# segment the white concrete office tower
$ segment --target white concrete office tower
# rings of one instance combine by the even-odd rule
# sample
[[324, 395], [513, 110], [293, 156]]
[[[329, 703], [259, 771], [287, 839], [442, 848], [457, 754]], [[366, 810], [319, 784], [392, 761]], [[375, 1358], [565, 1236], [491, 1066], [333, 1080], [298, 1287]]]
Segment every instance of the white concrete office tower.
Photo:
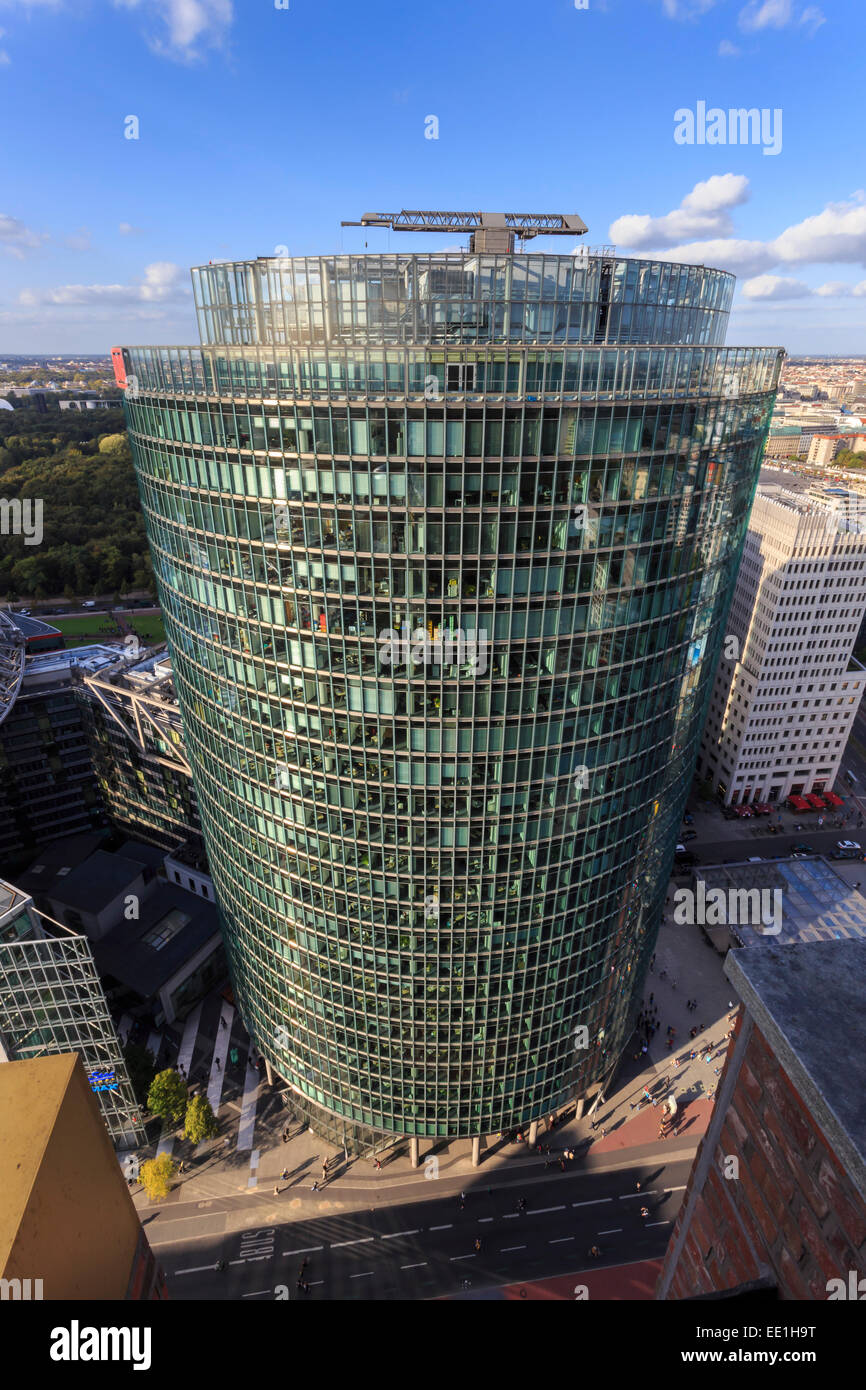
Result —
[[866, 681], [866, 669], [851, 656], [866, 604], [866, 532], [842, 512], [781, 488], [760, 488], [756, 495], [701, 746], [699, 769], [728, 804], [780, 801], [791, 794], [818, 793], [833, 786]]

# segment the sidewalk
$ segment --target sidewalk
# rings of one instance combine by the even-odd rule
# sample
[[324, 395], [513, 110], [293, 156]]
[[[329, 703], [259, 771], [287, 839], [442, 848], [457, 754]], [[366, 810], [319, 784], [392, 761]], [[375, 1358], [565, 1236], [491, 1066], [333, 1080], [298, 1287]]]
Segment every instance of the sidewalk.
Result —
[[[732, 989], [722, 973], [722, 960], [694, 928], [676, 926], [668, 917], [660, 933], [654, 970], [646, 979], [645, 1002], [652, 993], [660, 1011], [660, 1026], [645, 1055], [635, 1062], [627, 1048], [613, 1091], [579, 1120], [571, 1119], [551, 1130], [540, 1120], [537, 1138], [542, 1151], [492, 1135], [482, 1147], [482, 1165], [472, 1168], [470, 1140], [422, 1139], [420, 1168], [411, 1168], [407, 1139], [381, 1155], [381, 1170], [368, 1158], [345, 1158], [343, 1150], [318, 1137], [284, 1107], [278, 1090], [272, 1091], [245, 1060], [244, 1083], [233, 1073], [213, 1069], [212, 1058], [239, 1041], [218, 1023], [228, 1006], [213, 997], [204, 1003], [202, 1030], [194, 1039], [195, 1062], [187, 1067], [191, 1082], [203, 1090], [218, 1076], [224, 1077], [219, 1137], [200, 1146], [164, 1203], [151, 1203], [140, 1188], [134, 1194], [137, 1207], [151, 1211], [179, 1202], [216, 1200], [256, 1193], [283, 1205], [286, 1215], [309, 1216], [376, 1197], [383, 1204], [421, 1198], [421, 1185], [430, 1179], [450, 1179], [456, 1184], [502, 1186], [513, 1173], [515, 1181], [526, 1181], [529, 1171], [541, 1178], [556, 1179], [563, 1149], [573, 1148], [577, 1154], [564, 1170], [572, 1175], [600, 1160], [611, 1162], [637, 1147], [663, 1145], [680, 1154], [696, 1149], [709, 1121], [718, 1068], [723, 1067]], [[663, 1141], [658, 1138], [661, 1109], [640, 1100], [645, 1086], [659, 1102], [675, 1094], [681, 1118], [676, 1135]], [[688, 1055], [710, 1040], [716, 1044], [710, 1065]], [[667, 1024], [677, 1029], [675, 1049], [667, 1050]], [[692, 1014], [684, 1007], [689, 996], [699, 999], [700, 1008]], [[688, 1036], [691, 1026], [706, 1025], [694, 1043]], [[193, 1056], [193, 1044], [187, 1036], [182, 1055]], [[322, 1158], [328, 1161], [328, 1177], [322, 1183]], [[244, 1131], [250, 1135], [246, 1146], [236, 1142]], [[290, 1138], [285, 1144], [280, 1136], [288, 1125]]]

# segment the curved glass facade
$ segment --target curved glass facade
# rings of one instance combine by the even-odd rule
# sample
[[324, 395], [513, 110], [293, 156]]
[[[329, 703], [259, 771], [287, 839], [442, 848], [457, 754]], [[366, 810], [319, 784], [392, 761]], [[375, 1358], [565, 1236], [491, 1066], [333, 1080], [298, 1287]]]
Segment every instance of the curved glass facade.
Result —
[[[692, 267], [610, 260], [608, 314], [599, 340], [598, 267], [585, 257], [450, 255], [256, 261], [194, 271], [202, 328], [217, 341], [200, 348], [125, 349], [128, 422], [211, 869], [224, 913], [233, 983], [255, 1045], [333, 1131], [452, 1136], [490, 1133], [540, 1116], [602, 1081], [628, 1037], [655, 937], [778, 378], [781, 350], [713, 347], [722, 337], [733, 277]], [[610, 345], [614, 304], [626, 342], [642, 325], [658, 337], [642, 346]], [[516, 278], [538, 289], [535, 320], [514, 311]], [[569, 349], [542, 345], [543, 287], [553, 286], [548, 341], [589, 342]], [[310, 266], [335, 268], [315, 315]], [[508, 341], [476, 321], [500, 305]], [[511, 297], [493, 294], [502, 261], [510, 275]], [[370, 289], [390, 266], [394, 275], [377, 301]], [[401, 305], [415, 337], [399, 338]], [[459, 299], [468, 277], [485, 288]]]

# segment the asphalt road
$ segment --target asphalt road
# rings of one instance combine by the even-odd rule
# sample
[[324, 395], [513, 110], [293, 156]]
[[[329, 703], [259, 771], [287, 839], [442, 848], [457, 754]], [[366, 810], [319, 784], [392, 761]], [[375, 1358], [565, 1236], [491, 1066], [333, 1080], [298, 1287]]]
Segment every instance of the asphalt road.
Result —
[[[568, 1172], [536, 1179], [519, 1178], [489, 1189], [482, 1175], [467, 1181], [465, 1205], [461, 1210], [458, 1187], [435, 1200], [411, 1201], [359, 1211], [315, 1216], [316, 1199], [305, 1191], [302, 1202], [311, 1215], [281, 1216], [280, 1204], [300, 1197], [297, 1187], [274, 1197], [271, 1188], [244, 1197], [175, 1204], [145, 1217], [145, 1230], [164, 1269], [171, 1299], [275, 1299], [281, 1286], [292, 1300], [419, 1300], [460, 1293], [467, 1279], [473, 1290], [661, 1257], [668, 1242], [692, 1164], [693, 1152], [676, 1159], [654, 1144], [634, 1148], [627, 1167]], [[296, 1288], [301, 1266], [305, 1257], [309, 1295]], [[254, 1219], [258, 1210], [263, 1224], [229, 1231], [227, 1225]], [[597, 1263], [587, 1253], [593, 1243], [603, 1251]], [[340, 1182], [324, 1195], [339, 1202]], [[213, 1268], [219, 1259], [229, 1262], [225, 1273]], [[527, 1199], [526, 1213], [516, 1210], [519, 1197]], [[639, 1214], [644, 1204], [650, 1209], [648, 1219]]]

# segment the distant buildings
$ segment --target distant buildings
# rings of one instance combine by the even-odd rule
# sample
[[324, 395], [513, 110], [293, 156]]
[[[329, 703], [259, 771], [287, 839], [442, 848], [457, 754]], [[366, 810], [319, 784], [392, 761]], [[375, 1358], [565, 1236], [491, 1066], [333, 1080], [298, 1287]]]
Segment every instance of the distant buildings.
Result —
[[866, 608], [866, 528], [851, 531], [832, 509], [779, 488], [761, 488], [755, 499], [728, 622], [727, 649], [719, 663], [701, 743], [699, 769], [726, 804], [782, 801], [790, 794], [831, 789], [866, 683], [866, 669], [851, 655]]
[[866, 453], [866, 434], [855, 432], [830, 434], [826, 433], [816, 433], [811, 437], [807, 459], [808, 463], [823, 467], [831, 464], [840, 450], [845, 449], [855, 453]]
[[717, 1091], [709, 1127], [697, 1153], [657, 1289], [658, 1299], [681, 1299], [766, 1289], [789, 1301], [863, 1300], [866, 1260], [866, 1028], [862, 1003], [866, 989], [866, 941], [824, 941], [730, 952], [724, 968], [743, 1005]]

